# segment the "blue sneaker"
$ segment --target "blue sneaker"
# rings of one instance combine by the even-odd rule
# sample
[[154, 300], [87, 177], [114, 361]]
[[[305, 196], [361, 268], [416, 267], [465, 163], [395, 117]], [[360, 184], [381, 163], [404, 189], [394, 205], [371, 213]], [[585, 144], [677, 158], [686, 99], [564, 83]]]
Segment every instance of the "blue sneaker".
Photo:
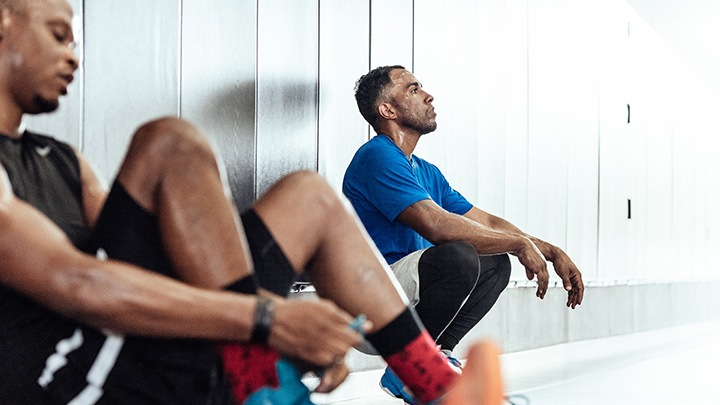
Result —
[[458, 369], [457, 371], [461, 371], [463, 367], [462, 368], [462, 363], [456, 358], [452, 356], [452, 352], [451, 352], [447, 350], [441, 350], [441, 352], [446, 358], [449, 364], [454, 367]]
[[[397, 398], [403, 399], [406, 404], [414, 405], [419, 404], [414, 398], [411, 392], [389, 367], [386, 367], [385, 372], [381, 378], [380, 383], [381, 388], [387, 393]], [[450, 351], [442, 350], [441, 353], [446, 357], [447, 361], [458, 373], [462, 373], [462, 364], [458, 359], [452, 356]], [[442, 398], [440, 398], [426, 405], [432, 405], [441, 403]]]
[[381, 388], [390, 395], [404, 400], [406, 404], [414, 405], [416, 404], [415, 400], [411, 392], [389, 367], [386, 367], [385, 371], [380, 381]]

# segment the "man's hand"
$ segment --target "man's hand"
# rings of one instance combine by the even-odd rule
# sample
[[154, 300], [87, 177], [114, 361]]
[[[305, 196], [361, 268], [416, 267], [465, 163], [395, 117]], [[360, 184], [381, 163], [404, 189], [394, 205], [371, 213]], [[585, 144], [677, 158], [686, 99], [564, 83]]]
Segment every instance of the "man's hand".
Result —
[[[360, 334], [349, 327], [352, 317], [331, 302], [326, 300], [310, 301], [300, 300], [276, 300], [275, 316], [271, 325], [268, 344], [290, 358], [297, 359], [318, 370], [335, 365], [341, 361], [350, 347], [357, 345], [361, 338]], [[365, 326], [364, 331], [369, 329], [369, 321]]]
[[523, 237], [525, 242], [523, 247], [515, 252], [514, 253], [518, 258], [520, 262], [525, 268], [528, 280], [532, 280], [537, 275], [538, 290], [537, 288], [536, 296], [543, 300], [548, 288], [549, 277], [546, 260], [538, 248], [529, 238]]
[[564, 288], [568, 293], [568, 300], [566, 305], [574, 310], [576, 306], [581, 304], [584, 296], [584, 286], [581, 274], [577, 267], [567, 255], [562, 251], [559, 248], [553, 263], [554, 270], [562, 280]]
[[337, 363], [324, 370], [320, 379], [320, 384], [315, 388], [314, 392], [321, 393], [330, 393], [344, 381], [349, 374], [349, 370], [344, 360], [340, 361], [339, 358]]

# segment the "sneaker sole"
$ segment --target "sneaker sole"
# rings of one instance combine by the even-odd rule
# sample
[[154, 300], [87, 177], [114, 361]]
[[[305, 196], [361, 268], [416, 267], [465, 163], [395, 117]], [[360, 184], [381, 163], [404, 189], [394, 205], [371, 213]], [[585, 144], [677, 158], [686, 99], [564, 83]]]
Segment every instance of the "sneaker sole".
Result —
[[382, 383], [379, 383], [380, 388], [386, 393], [392, 397], [395, 398], [403, 400], [404, 404], [408, 405], [412, 405], [412, 403], [407, 402], [402, 396], [398, 396], [391, 392], [389, 389], [382, 385]]

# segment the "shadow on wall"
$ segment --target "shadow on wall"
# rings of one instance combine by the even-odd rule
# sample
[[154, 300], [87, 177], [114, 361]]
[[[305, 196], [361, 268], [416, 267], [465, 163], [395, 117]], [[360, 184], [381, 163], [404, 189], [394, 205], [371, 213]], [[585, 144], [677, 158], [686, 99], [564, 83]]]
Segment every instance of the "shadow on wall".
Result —
[[255, 197], [255, 83], [251, 81], [245, 81], [208, 94], [199, 109], [199, 114], [190, 118], [203, 128], [214, 141], [223, 161], [234, 200], [239, 210], [243, 210], [250, 206]]
[[224, 161], [234, 199], [240, 211], [251, 205], [253, 201], [273, 183], [290, 172], [302, 169], [317, 170], [317, 138], [318, 92], [316, 82], [284, 77], [263, 78], [260, 85], [253, 81], [238, 82], [213, 93], [203, 103], [196, 121], [214, 140]]

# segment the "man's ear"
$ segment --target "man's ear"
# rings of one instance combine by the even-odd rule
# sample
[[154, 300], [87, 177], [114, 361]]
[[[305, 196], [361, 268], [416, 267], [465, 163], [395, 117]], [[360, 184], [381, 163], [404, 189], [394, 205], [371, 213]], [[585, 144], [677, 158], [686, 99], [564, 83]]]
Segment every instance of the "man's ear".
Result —
[[378, 113], [381, 118], [387, 120], [393, 120], [397, 118], [396, 110], [395, 110], [394, 106], [390, 103], [385, 102], [378, 105]]

